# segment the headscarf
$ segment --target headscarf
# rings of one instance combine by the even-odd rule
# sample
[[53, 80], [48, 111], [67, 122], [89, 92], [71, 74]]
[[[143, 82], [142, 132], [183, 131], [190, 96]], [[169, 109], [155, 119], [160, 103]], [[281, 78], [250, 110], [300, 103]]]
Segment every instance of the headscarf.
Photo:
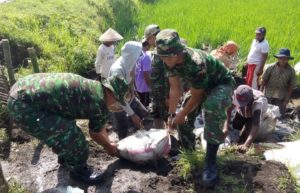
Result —
[[121, 55], [113, 64], [110, 69], [109, 76], [115, 76], [115, 75], [125, 79], [128, 83], [130, 83], [132, 79], [131, 73], [134, 69], [136, 65], [136, 63], [142, 52], [142, 44], [139, 42], [133, 41], [129, 41], [125, 43], [121, 49]]

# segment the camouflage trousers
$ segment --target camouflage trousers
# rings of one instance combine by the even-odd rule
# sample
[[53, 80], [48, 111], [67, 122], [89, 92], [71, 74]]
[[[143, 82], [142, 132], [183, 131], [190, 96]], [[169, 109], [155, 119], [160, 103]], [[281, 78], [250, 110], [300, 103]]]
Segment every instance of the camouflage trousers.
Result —
[[162, 119], [166, 121], [168, 117], [168, 108], [166, 104], [166, 100], [169, 94], [169, 86], [168, 79], [166, 75], [164, 64], [160, 61], [159, 60], [159, 58], [156, 54], [154, 60], [158, 60], [159, 62], [156, 62], [152, 63], [151, 74], [150, 78], [151, 84], [150, 83], [151, 88], [150, 97], [151, 102], [150, 107], [150, 112], [153, 118], [156, 119]]
[[[181, 144], [183, 148], [187, 149], [194, 150], [195, 146], [195, 134], [193, 133], [194, 127], [194, 122], [197, 116], [201, 111], [201, 106], [197, 106], [192, 112], [187, 115], [187, 119], [185, 123], [180, 125], [178, 125], [178, 129], [179, 139]], [[186, 94], [185, 92], [183, 99], [181, 107], [184, 107], [188, 101], [191, 97], [191, 94], [189, 90]]]
[[58, 154], [59, 158], [63, 158], [66, 166], [71, 170], [75, 170], [84, 166], [88, 158], [89, 150], [89, 146], [82, 131], [76, 124], [75, 120], [72, 118], [67, 118], [50, 112], [45, 109], [40, 109], [38, 104], [30, 104], [29, 102], [25, 102], [19, 99], [15, 99], [10, 97], [8, 101], [8, 108], [10, 116], [19, 127], [31, 135], [37, 138], [41, 141], [47, 145], [52, 148], [55, 153]]
[[232, 99], [233, 87], [230, 85], [220, 85], [209, 91], [208, 91], [205, 101], [202, 105], [203, 111], [202, 111], [204, 118], [205, 125], [204, 128], [204, 137], [207, 141], [207, 143], [214, 144], [219, 144], [223, 142], [224, 140], [223, 128], [225, 120], [226, 120], [227, 114], [226, 112], [228, 107], [232, 104]]

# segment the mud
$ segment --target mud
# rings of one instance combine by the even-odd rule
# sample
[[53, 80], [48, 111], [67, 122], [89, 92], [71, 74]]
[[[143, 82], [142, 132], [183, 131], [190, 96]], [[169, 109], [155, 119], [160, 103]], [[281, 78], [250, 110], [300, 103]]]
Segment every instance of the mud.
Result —
[[[64, 192], [67, 186], [77, 187], [81, 189], [86, 193], [162, 193], [209, 192], [213, 193], [232, 192], [239, 192], [238, 187], [244, 187], [245, 191], [250, 193], [254, 192], [279, 193], [283, 192], [279, 185], [279, 179], [285, 179], [286, 183], [284, 189], [285, 193], [290, 193], [294, 192], [290, 176], [286, 167], [282, 164], [274, 162], [267, 162], [259, 159], [238, 154], [237, 160], [225, 163], [224, 167], [220, 168], [220, 179], [216, 187], [212, 189], [205, 189], [201, 182], [202, 168], [195, 169], [191, 178], [183, 179], [179, 174], [181, 169], [177, 165], [176, 157], [170, 157], [143, 165], [137, 165], [128, 161], [110, 156], [106, 154], [102, 147], [96, 144], [87, 138], [90, 144], [90, 156], [87, 163], [100, 171], [105, 171], [105, 178], [101, 184], [94, 186], [89, 186], [73, 181], [69, 178], [68, 171], [57, 163], [57, 156], [49, 148], [35, 140], [21, 144], [14, 142], [11, 143], [9, 157], [1, 162], [4, 172], [4, 176], [9, 180], [14, 179], [27, 188], [29, 192], [37, 193], [53, 193]], [[225, 176], [229, 176], [239, 179], [237, 183], [229, 183]], [[87, 121], [79, 121], [78, 125], [86, 130]], [[110, 137], [117, 141], [116, 134], [110, 131]]]

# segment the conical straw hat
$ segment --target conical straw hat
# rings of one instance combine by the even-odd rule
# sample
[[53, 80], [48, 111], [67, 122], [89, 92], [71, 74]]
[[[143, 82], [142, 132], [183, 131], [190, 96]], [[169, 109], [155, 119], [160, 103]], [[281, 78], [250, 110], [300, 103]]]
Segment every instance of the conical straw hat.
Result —
[[123, 37], [117, 32], [111, 28], [110, 27], [107, 31], [100, 36], [99, 40], [103, 42], [118, 41], [123, 39]]

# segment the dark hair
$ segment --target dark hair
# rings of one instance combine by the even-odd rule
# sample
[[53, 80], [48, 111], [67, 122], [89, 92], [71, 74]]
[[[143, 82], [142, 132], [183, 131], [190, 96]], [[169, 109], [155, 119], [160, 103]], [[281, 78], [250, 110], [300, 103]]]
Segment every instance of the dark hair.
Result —
[[145, 47], [149, 45], [149, 42], [148, 41], [144, 41], [142, 44], [143, 47]]

